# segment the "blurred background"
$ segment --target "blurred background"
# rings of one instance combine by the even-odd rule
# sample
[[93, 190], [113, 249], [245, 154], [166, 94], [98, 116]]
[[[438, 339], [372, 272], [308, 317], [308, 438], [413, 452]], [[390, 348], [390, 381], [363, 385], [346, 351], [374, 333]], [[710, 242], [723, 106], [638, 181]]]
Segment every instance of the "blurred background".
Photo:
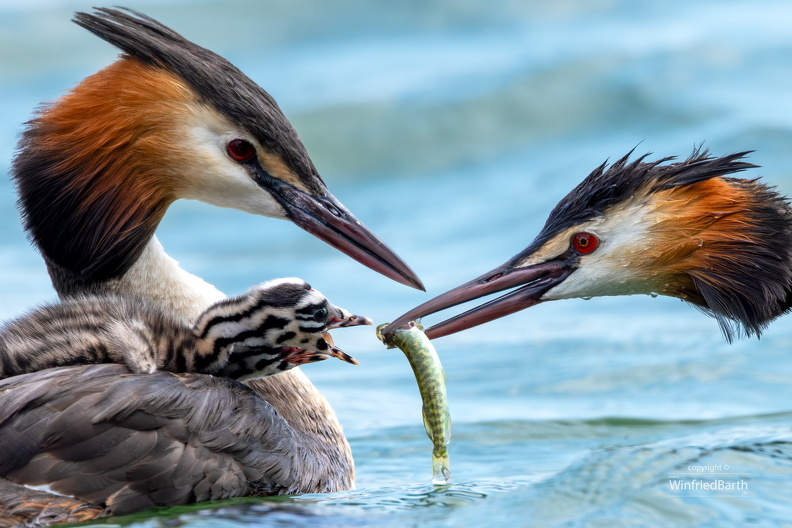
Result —
[[[339, 305], [383, 323], [431, 297], [497, 266], [532, 242], [553, 205], [599, 164], [629, 151], [684, 158], [701, 143], [715, 155], [755, 149], [748, 160], [762, 166], [749, 172], [792, 195], [792, 3], [777, 1], [475, 0], [399, 1], [128, 0], [124, 5], [140, 10], [231, 61], [274, 96], [297, 130], [331, 191], [414, 268], [428, 288], [424, 294], [393, 283], [356, 263], [291, 224], [191, 202], [175, 203], [157, 233], [164, 246], [185, 268], [232, 294], [268, 278], [299, 275]], [[446, 369], [455, 433], [451, 448], [454, 486], [433, 490], [430, 481], [430, 444], [423, 431], [417, 387], [405, 358], [384, 349], [366, 327], [339, 331], [335, 342], [362, 361], [360, 368], [331, 361], [303, 369], [331, 400], [350, 438], [358, 466], [358, 491], [275, 502], [233, 503], [218, 509], [178, 509], [142, 524], [235, 525], [473, 525], [717, 526], [727, 524], [777, 525], [792, 519], [792, 446], [792, 333], [787, 316], [773, 323], [761, 338], [726, 344], [715, 322], [676, 300], [644, 296], [553, 302], [435, 342]], [[7, 318], [54, 297], [44, 265], [23, 234], [8, 173], [19, 132], [38, 104], [56, 99], [84, 77], [113, 62], [117, 50], [70, 22], [71, 15], [97, 3], [61, 0], [1, 0], [0, 5], [0, 151], [0, 317]], [[749, 480], [749, 494], [678, 494], [668, 484], [675, 474], [694, 479], [688, 467], [704, 464]]]

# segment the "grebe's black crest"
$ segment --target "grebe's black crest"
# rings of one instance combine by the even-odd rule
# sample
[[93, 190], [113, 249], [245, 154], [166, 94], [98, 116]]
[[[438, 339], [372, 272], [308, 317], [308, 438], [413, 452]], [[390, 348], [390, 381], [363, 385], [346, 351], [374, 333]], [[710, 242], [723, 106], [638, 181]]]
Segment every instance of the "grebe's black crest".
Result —
[[745, 151], [718, 158], [711, 157], [707, 150], [696, 149], [684, 162], [670, 163], [675, 157], [667, 157], [652, 161], [644, 161], [651, 154], [647, 153], [630, 162], [629, 157], [633, 154], [634, 149], [609, 166], [607, 160], [594, 170], [576, 187], [559, 202], [551, 212], [541, 233], [526, 251], [539, 246], [563, 230], [601, 215], [610, 208], [625, 201], [642, 189], [647, 188], [649, 193], [695, 183], [719, 176], [744, 171], [758, 166], [740, 160], [753, 151]]
[[189, 41], [176, 32], [145, 14], [126, 8], [120, 9], [98, 8], [96, 14], [76, 13], [74, 22], [122, 50], [129, 55], [145, 63], [165, 68], [177, 74], [211, 105], [256, 136], [263, 146], [280, 155], [283, 161], [312, 189], [312, 178], [320, 178], [296, 132], [283, 114], [276, 102], [267, 92], [227, 60], [213, 52]]

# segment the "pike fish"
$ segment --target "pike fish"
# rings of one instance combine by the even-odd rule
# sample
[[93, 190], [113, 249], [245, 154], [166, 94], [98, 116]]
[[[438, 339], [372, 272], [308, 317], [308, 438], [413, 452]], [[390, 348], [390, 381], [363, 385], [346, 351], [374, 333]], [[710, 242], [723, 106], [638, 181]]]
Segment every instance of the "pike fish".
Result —
[[445, 382], [445, 375], [436, 350], [424, 333], [423, 328], [419, 323], [412, 321], [386, 333], [381, 332], [388, 324], [377, 326], [377, 337], [389, 348], [398, 347], [406, 356], [414, 372], [419, 388], [423, 403], [422, 413], [426, 432], [433, 443], [433, 485], [444, 485], [450, 481], [450, 464], [446, 445], [450, 440], [450, 417]]

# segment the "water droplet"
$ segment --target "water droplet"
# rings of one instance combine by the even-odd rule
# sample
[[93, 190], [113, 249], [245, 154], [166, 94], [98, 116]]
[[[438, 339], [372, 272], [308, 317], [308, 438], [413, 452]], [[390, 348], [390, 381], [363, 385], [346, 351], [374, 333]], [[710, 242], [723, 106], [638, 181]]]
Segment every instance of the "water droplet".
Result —
[[592, 299], [594, 297], [590, 296], [584, 296], [580, 298], [582, 298], [582, 299], [587, 301]]
[[650, 295], [649, 296], [653, 298], [657, 298], [659, 295], [658, 293], [652, 292], [648, 294]]

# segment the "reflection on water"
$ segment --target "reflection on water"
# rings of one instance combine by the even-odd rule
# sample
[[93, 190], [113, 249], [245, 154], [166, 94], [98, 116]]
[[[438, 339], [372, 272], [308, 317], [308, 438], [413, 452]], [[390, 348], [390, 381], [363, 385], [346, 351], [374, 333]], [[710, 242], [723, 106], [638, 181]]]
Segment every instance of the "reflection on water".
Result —
[[[684, 157], [703, 140], [715, 155], [755, 148], [749, 160], [763, 167], [745, 175], [763, 178], [792, 195], [790, 164], [792, 71], [791, 4], [778, 0], [735, 3], [700, 0], [661, 3], [620, 1], [498, 2], [459, 0], [384, 2], [295, 0], [287, 3], [246, 1], [128, 2], [232, 60], [276, 97], [304, 140], [329, 188], [360, 218], [410, 263], [428, 286], [426, 295], [387, 281], [289, 224], [187, 202], [173, 205], [158, 233], [164, 245], [185, 267], [232, 294], [273, 276], [301, 276], [343, 306], [381, 322], [501, 263], [531, 242], [553, 205], [597, 165], [631, 150]], [[452, 486], [434, 489], [417, 388], [404, 356], [384, 349], [367, 327], [339, 333], [340, 346], [361, 360], [359, 369], [328, 363], [303, 369], [331, 400], [351, 441], [358, 467], [357, 491], [274, 500], [252, 499], [153, 511], [106, 523], [140, 526], [670, 526], [777, 525], [792, 518], [792, 447], [792, 331], [784, 318], [772, 325], [761, 339], [724, 343], [715, 322], [674, 300], [645, 296], [550, 303], [436, 342], [446, 373], [455, 436], [449, 447], [455, 465]], [[0, 47], [16, 52], [0, 54], [0, 167], [7, 171], [19, 129], [38, 103], [58, 97], [75, 82], [112, 61], [116, 51], [67, 21], [76, 5], [66, 0], [5, 2], [0, 7]], [[0, 314], [4, 319], [52, 296], [45, 268], [22, 234], [10, 184], [0, 180]], [[745, 476], [748, 494], [678, 493], [668, 482], [712, 481], [715, 471]], [[691, 467], [722, 468], [700, 476]]]

